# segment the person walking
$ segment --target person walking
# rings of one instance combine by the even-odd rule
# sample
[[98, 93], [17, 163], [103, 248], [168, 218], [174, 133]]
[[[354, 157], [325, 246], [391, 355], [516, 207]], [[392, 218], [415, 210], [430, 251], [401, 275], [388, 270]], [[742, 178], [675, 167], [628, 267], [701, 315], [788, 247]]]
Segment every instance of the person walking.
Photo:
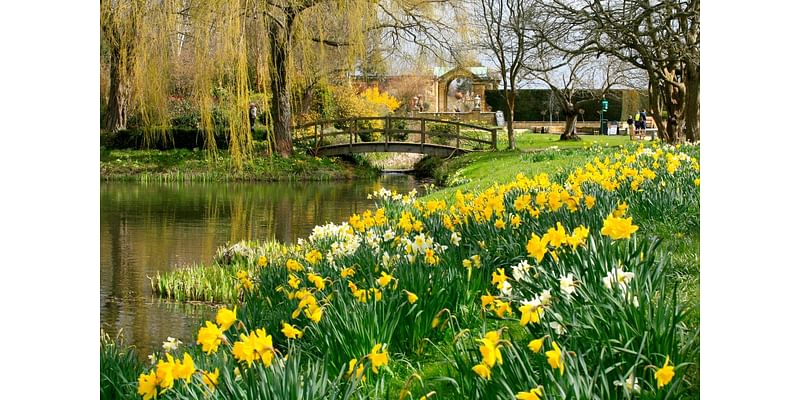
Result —
[[638, 134], [640, 139], [644, 139], [644, 138], [646, 131], [646, 124], [647, 118], [646, 113], [644, 109], [642, 109], [639, 113], [639, 129]]
[[249, 117], [250, 127], [251, 133], [255, 134], [255, 124], [257, 117], [258, 112], [257, 107], [254, 102], [250, 104], [249, 113]]
[[629, 135], [631, 140], [634, 140], [635, 133], [635, 129], [633, 116], [629, 115], [629, 116], [626, 122]]

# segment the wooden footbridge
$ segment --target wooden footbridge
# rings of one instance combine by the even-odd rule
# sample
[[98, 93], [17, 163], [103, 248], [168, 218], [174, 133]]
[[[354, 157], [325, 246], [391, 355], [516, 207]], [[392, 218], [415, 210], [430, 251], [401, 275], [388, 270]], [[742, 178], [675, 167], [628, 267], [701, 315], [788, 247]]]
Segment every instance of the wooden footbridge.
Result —
[[317, 121], [293, 127], [294, 142], [299, 145], [306, 145], [314, 155], [336, 156], [356, 153], [389, 152], [418, 153], [445, 157], [462, 154], [473, 151], [497, 149], [497, 129], [454, 121], [412, 117], [357, 117], [346, 119]]

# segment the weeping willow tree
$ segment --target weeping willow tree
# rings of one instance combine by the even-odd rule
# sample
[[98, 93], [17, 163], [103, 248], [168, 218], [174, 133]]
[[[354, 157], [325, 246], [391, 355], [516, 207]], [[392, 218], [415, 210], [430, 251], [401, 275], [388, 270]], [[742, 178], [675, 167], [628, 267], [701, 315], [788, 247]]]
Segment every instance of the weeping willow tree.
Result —
[[101, 33], [107, 49], [107, 61], [110, 78], [106, 117], [103, 126], [107, 131], [114, 132], [126, 128], [129, 115], [135, 111], [140, 118], [145, 132], [145, 146], [157, 139], [167, 140], [166, 132], [169, 126], [169, 117], [167, 111], [167, 102], [170, 85], [169, 79], [172, 68], [174, 48], [171, 35], [177, 28], [176, 2], [167, 0], [163, 1], [132, 0], [130, 1], [101, 1]]
[[[267, 110], [267, 138], [272, 147], [268, 148], [286, 158], [292, 154], [292, 88], [350, 73], [364, 56], [368, 40], [384, 40], [390, 43], [411, 42], [430, 48], [447, 40], [450, 21], [442, 21], [440, 9], [451, 4], [437, 0], [119, 0], [101, 1], [103, 36], [120, 55], [112, 63], [108, 115], [115, 114], [117, 127], [108, 130], [122, 129], [130, 107], [141, 115], [148, 140], [163, 139], [169, 123], [166, 103], [172, 89], [170, 79], [176, 63], [190, 64], [191, 101], [199, 112], [199, 128], [204, 134], [206, 148], [211, 156], [216, 153], [215, 133], [222, 131], [227, 137], [233, 166], [239, 169], [252, 153], [253, 144], [248, 114], [252, 93], [266, 93], [262, 104]], [[111, 101], [123, 104], [123, 112], [114, 114], [111, 109], [120, 108]], [[114, 79], [115, 67], [120, 79]]]

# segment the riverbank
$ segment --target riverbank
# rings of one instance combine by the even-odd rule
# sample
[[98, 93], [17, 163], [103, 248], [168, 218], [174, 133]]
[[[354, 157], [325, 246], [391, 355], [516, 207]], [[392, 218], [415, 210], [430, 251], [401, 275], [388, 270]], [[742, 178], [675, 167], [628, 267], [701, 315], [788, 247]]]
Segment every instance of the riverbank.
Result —
[[346, 160], [338, 158], [321, 158], [298, 153], [291, 158], [285, 159], [277, 156], [269, 157], [255, 155], [252, 159], [245, 161], [241, 171], [234, 172], [228, 151], [218, 151], [216, 158], [208, 157], [207, 153], [201, 150], [174, 149], [170, 150], [101, 150], [100, 165], [100, 179], [108, 181], [163, 181], [167, 182], [180, 181], [198, 181], [215, 182], [238, 181], [322, 181], [364, 179], [373, 178], [380, 174], [380, 170], [361, 159]]
[[[632, 378], [644, 397], [656, 397], [668, 392], [682, 399], [699, 396], [699, 148], [646, 143], [639, 146], [584, 144], [573, 148], [483, 153], [447, 160], [432, 168], [446, 187], [416, 200], [377, 190], [371, 197], [381, 212], [354, 212], [347, 224], [316, 227], [308, 239], [295, 246], [273, 243], [244, 243], [220, 249], [214, 263], [156, 279], [154, 291], [174, 294], [192, 282], [204, 287], [212, 270], [222, 273], [211, 286], [227, 289], [212, 296], [238, 308], [238, 324], [232, 333], [221, 333], [232, 341], [263, 326], [278, 350], [291, 362], [242, 368], [242, 363], [219, 361], [238, 357], [230, 344], [220, 347], [221, 356], [188, 348], [199, 367], [220, 367], [220, 398], [233, 398], [229, 388], [249, 388], [248, 376], [299, 376], [318, 371], [310, 381], [357, 387], [358, 393], [434, 393], [441, 398], [496, 398], [542, 384], [547, 397], [559, 398], [560, 386], [598, 394], [604, 398], [625, 398], [624, 387], [612, 384]], [[667, 363], [675, 367], [675, 377], [666, 388], [658, 387], [652, 371]], [[586, 364], [606, 372], [599, 376], [589, 374]], [[487, 355], [506, 358], [506, 364], [487, 361]], [[245, 378], [236, 381], [231, 371], [238, 366]], [[295, 338], [283, 321], [304, 334]], [[202, 389], [187, 385], [179, 389], [195, 393]], [[438, 279], [429, 279], [434, 268]], [[288, 388], [299, 382], [287, 380]], [[138, 367], [147, 376], [147, 366]]]

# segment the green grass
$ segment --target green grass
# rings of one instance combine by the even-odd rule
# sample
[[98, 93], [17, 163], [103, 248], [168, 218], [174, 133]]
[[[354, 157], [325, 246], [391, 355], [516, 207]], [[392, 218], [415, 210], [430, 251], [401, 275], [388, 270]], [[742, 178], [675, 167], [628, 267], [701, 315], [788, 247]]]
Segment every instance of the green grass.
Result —
[[545, 150], [540, 153], [529, 153], [518, 151], [504, 151], [485, 153], [473, 153], [447, 161], [443, 166], [434, 173], [438, 185], [442, 189], [432, 193], [429, 197], [435, 199], [441, 199], [450, 198], [458, 189], [463, 192], [474, 191], [479, 191], [492, 185], [496, 182], [508, 182], [514, 180], [517, 174], [522, 173], [528, 176], [533, 176], [543, 172], [551, 174], [567, 170], [584, 163], [595, 155], [591, 152], [580, 149], [568, 150]]
[[206, 152], [199, 150], [195, 151], [184, 149], [162, 150], [109, 150], [101, 149], [100, 160], [100, 175], [102, 180], [127, 181], [283, 181], [310, 180], [331, 180], [350, 179], [376, 176], [378, 171], [364, 162], [349, 163], [336, 158], [322, 158], [296, 153], [294, 157], [286, 159], [277, 156], [267, 157], [259, 154], [258, 150], [251, 160], [246, 160], [241, 171], [234, 171], [228, 151], [218, 151], [216, 159], [207, 156]]
[[[623, 145], [630, 142], [629, 136], [625, 135], [604, 136], [598, 135], [580, 135], [581, 141], [559, 141], [560, 135], [553, 134], [517, 133], [516, 136], [517, 147], [521, 150], [541, 149], [553, 146], [557, 146], [562, 149], [573, 148], [582, 148], [585, 146], [594, 144], [614, 146]], [[503, 132], [498, 132], [498, 148], [501, 149], [507, 147], [507, 135]]]
[[[411, 388], [415, 398], [430, 391], [437, 391], [435, 398], [491, 397], [506, 398], [520, 388], [531, 388], [543, 381], [571, 392], [577, 398], [588, 398], [591, 393], [600, 398], [620, 397], [612, 382], [628, 375], [627, 369], [660, 364], [662, 355], [670, 354], [674, 363], [686, 369], [677, 380], [686, 380], [678, 397], [689, 398], [699, 397], [699, 355], [694, 352], [699, 324], [699, 196], [685, 174], [650, 192], [622, 191], [616, 194], [629, 201], [634, 222], [641, 227], [635, 241], [612, 243], [606, 238], [594, 237], [585, 252], [562, 254], [560, 259], [546, 265], [554, 273], [542, 275], [551, 280], [566, 272], [596, 271], [620, 261], [637, 276], [633, 290], [640, 294], [643, 307], [629, 308], [596, 280], [584, 280], [581, 286], [582, 296], [588, 296], [584, 306], [562, 301], [552, 304], [552, 312], [579, 321], [570, 328], [580, 332], [580, 336], [559, 338], [568, 349], [587, 350], [570, 358], [567, 378], [553, 373], [542, 357], [525, 350], [526, 337], [538, 337], [551, 332], [540, 326], [521, 327], [516, 320], [500, 321], [492, 317], [476, 319], [480, 312], [475, 303], [478, 288], [487, 288], [492, 268], [474, 271], [471, 284], [464, 284], [463, 268], [448, 269], [451, 279], [444, 274], [431, 284], [428, 269], [398, 268], [393, 272], [401, 286], [395, 291], [387, 291], [382, 302], [360, 306], [351, 297], [318, 298], [326, 307], [326, 317], [318, 326], [301, 319], [296, 323], [306, 326], [307, 338], [300, 344], [306, 356], [326, 356], [313, 368], [327, 368], [329, 378], [335, 375], [348, 359], [363, 356], [374, 343], [391, 343], [392, 358], [385, 385], [393, 395], [403, 388]], [[455, 190], [474, 192], [497, 183], [513, 181], [519, 172], [531, 177], [543, 171], [559, 182], [565, 172], [607, 153], [604, 143], [585, 149], [585, 141], [558, 151], [532, 139], [526, 146], [544, 146], [542, 151], [507, 151], [472, 154], [447, 161], [436, 170], [447, 187], [422, 198], [451, 198]], [[259, 292], [240, 304], [239, 319], [248, 327], [275, 327], [297, 305], [273, 291], [287, 280], [280, 255], [258, 273]], [[514, 264], [508, 255], [519, 253], [519, 243], [505, 241], [489, 226], [475, 226], [464, 230], [464, 242], [441, 264], [459, 266], [459, 260], [480, 252], [487, 266]], [[470, 368], [479, 361], [475, 340], [487, 331], [506, 325], [504, 336], [512, 340], [505, 348], [506, 365], [496, 367], [492, 382], [478, 382]], [[352, 278], [361, 288], [375, 281], [379, 269], [363, 267], [376, 265], [374, 250], [364, 247], [342, 263], [356, 266], [357, 275]], [[434, 330], [430, 321], [440, 308], [455, 304], [448, 330]], [[314, 271], [333, 278], [330, 291], [346, 294], [348, 290], [331, 266], [323, 263]], [[435, 217], [426, 221], [428, 233], [441, 236], [436, 241], [446, 243], [445, 232]], [[544, 214], [535, 223], [541, 229], [570, 214]], [[425, 300], [412, 307], [400, 293], [405, 289], [423, 295]], [[517, 285], [533, 294], [543, 287], [558, 287], [558, 281]], [[482, 238], [489, 250], [483, 251], [467, 238]], [[464, 328], [470, 331], [458, 344], [453, 339]], [[369, 383], [376, 393], [384, 392], [383, 383]], [[285, 348], [285, 340], [275, 333], [276, 347]], [[244, 387], [255, 388], [266, 378], [260, 377]], [[231, 393], [233, 397], [254, 397], [243, 392]], [[599, 370], [605, 371], [595, 383], [593, 376]], [[673, 347], [675, 343], [686, 344], [685, 350]], [[299, 371], [302, 366], [294, 365], [286, 371]], [[594, 226], [601, 216], [595, 209]], [[283, 256], [301, 258], [301, 252]], [[687, 334], [687, 339], [676, 340], [675, 336]], [[398, 214], [390, 207], [386, 215]], [[324, 382], [324, 373], [316, 381]]]

